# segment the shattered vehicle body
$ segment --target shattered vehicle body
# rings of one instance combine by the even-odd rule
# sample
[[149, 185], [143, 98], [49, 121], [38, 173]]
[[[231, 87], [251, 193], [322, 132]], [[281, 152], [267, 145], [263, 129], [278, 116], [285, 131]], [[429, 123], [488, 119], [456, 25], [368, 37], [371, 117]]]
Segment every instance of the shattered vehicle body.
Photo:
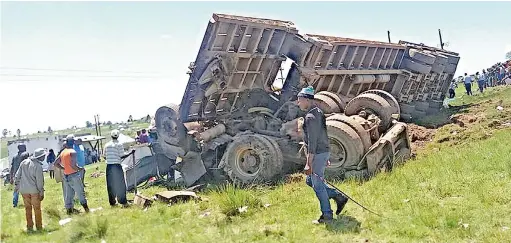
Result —
[[[167, 105], [159, 108], [154, 117], [154, 128], [156, 137], [151, 146], [153, 152], [175, 163], [172, 167], [180, 172], [187, 185], [193, 185], [203, 181], [228, 180], [247, 184], [273, 182], [286, 174], [302, 170], [306, 162], [301, 129], [304, 114], [295, 103], [296, 95], [301, 88], [312, 85], [316, 92], [315, 99], [327, 117], [327, 126], [331, 150], [330, 166], [326, 170], [327, 177], [351, 178], [356, 177], [368, 178], [381, 171], [391, 170], [395, 162], [407, 160], [411, 153], [407, 124], [400, 119], [424, 115], [440, 108], [459, 60], [458, 54], [435, 48], [409, 42], [390, 43], [308, 34], [300, 35], [293, 22], [219, 14], [214, 14], [209, 23], [196, 60], [189, 67], [189, 80], [180, 105]], [[282, 74], [287, 68], [287, 75]]]

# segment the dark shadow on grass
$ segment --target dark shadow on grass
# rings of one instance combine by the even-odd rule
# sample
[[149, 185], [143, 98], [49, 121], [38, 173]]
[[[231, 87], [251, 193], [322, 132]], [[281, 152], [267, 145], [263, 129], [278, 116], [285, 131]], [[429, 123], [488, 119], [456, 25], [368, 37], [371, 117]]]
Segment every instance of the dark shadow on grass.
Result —
[[326, 229], [333, 232], [338, 233], [359, 233], [361, 224], [358, 220], [353, 217], [346, 215], [342, 215], [342, 214], [337, 217], [337, 219], [334, 219], [332, 223], [326, 225]]
[[442, 108], [438, 113], [429, 115], [428, 116], [416, 119], [412, 119], [410, 122], [427, 128], [431, 128], [435, 129], [454, 122], [450, 119], [452, 115], [459, 114], [468, 113], [469, 108], [474, 106], [478, 106], [478, 104], [465, 104], [463, 105], [455, 106], [449, 105], [448, 109]]

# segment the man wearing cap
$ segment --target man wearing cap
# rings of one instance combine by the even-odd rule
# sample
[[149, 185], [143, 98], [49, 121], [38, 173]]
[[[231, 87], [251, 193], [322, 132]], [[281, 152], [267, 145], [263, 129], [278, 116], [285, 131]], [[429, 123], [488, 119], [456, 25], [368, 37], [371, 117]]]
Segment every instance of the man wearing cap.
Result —
[[74, 141], [74, 135], [68, 135], [66, 138], [66, 146], [57, 159], [54, 165], [64, 170], [64, 176], [63, 181], [65, 188], [64, 194], [65, 198], [65, 207], [67, 211], [67, 214], [70, 214], [78, 212], [74, 207], [73, 203], [73, 199], [76, 193], [83, 208], [84, 208], [85, 212], [89, 212], [89, 210], [81, 177], [81, 172], [83, 168], [78, 166], [77, 157], [77, 152], [73, 149]]
[[[26, 153], [26, 145], [21, 143], [17, 146], [18, 150], [18, 153], [13, 157], [11, 165], [10, 174], [10, 180], [11, 184], [14, 184], [14, 178], [17, 171], [22, 161], [28, 158], [28, 153]], [[19, 199], [19, 195], [16, 189], [13, 193], [13, 207], [17, 207]]]
[[[117, 202], [116, 203], [116, 198], [119, 203], [124, 207], [128, 206], [126, 195], [126, 187], [124, 173], [121, 165], [122, 159], [128, 157], [131, 153], [125, 154], [123, 146], [118, 140], [119, 134], [118, 130], [111, 131], [111, 136], [112, 140], [105, 144], [104, 153], [106, 160], [107, 167], [106, 168], [106, 174], [107, 190], [109, 202], [111, 206], [115, 206]], [[132, 149], [132, 154], [134, 152]]]
[[[45, 159], [46, 153], [43, 148], [39, 148], [34, 151], [33, 156], [22, 161], [15, 175], [15, 191], [21, 193], [24, 201], [25, 210], [26, 214], [27, 230], [32, 232], [33, 228], [32, 209], [34, 212], [35, 218], [35, 222], [37, 230], [42, 230], [42, 225], [41, 202], [44, 198], [44, 180], [42, 163]], [[29, 153], [25, 152], [23, 153], [27, 154]]]
[[327, 134], [326, 119], [323, 112], [316, 104], [314, 97], [314, 88], [310, 86], [301, 90], [298, 95], [297, 104], [301, 110], [306, 111], [303, 127], [305, 144], [307, 153], [307, 158], [306, 165], [304, 169], [307, 176], [306, 183], [313, 188], [319, 201], [322, 214], [317, 222], [322, 223], [332, 222], [333, 214], [329, 199], [334, 199], [337, 205], [336, 215], [339, 215], [348, 200], [347, 198], [337, 191], [327, 186], [324, 180], [324, 172], [329, 160], [330, 155], [329, 140]]

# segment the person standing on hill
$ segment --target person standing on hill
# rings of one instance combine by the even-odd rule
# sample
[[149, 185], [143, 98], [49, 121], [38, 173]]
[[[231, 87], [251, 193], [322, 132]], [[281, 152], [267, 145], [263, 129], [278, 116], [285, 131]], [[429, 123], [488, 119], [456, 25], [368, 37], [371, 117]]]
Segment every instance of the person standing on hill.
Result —
[[[28, 153], [26, 153], [26, 145], [21, 143], [17, 145], [18, 151], [18, 153], [13, 157], [10, 170], [10, 183], [14, 185], [14, 178], [17, 171], [22, 161], [29, 157]], [[19, 199], [19, 193], [15, 190], [13, 193], [13, 207], [17, 207]]]
[[48, 169], [50, 178], [53, 179], [54, 177], [54, 164], [56, 157], [56, 156], [53, 149], [50, 149], [47, 156]]
[[[111, 136], [112, 140], [105, 144], [104, 150], [104, 154], [106, 158], [106, 176], [107, 190], [109, 202], [110, 206], [115, 206], [117, 204], [116, 199], [124, 207], [128, 206], [126, 195], [127, 188], [126, 187], [124, 173], [121, 164], [122, 160], [132, 154], [130, 153], [126, 154], [125, 155], [123, 145], [118, 141], [119, 133], [118, 129], [111, 131]], [[132, 149], [132, 153], [135, 151]]]
[[456, 80], [453, 79], [450, 84], [449, 89], [449, 98], [452, 99], [455, 97], [455, 90], [457, 87], [457, 85]]
[[349, 199], [334, 189], [330, 188], [324, 181], [324, 175], [325, 169], [329, 162], [330, 153], [329, 140], [327, 134], [326, 119], [324, 113], [316, 104], [314, 100], [314, 88], [310, 86], [301, 90], [298, 95], [297, 104], [300, 109], [307, 112], [303, 126], [304, 138], [307, 154], [307, 161], [304, 169], [307, 176], [306, 182], [308, 186], [313, 188], [319, 201], [322, 214], [317, 221], [319, 223], [329, 223], [333, 218], [333, 213], [331, 208], [329, 199], [334, 199], [337, 205], [336, 215], [340, 214]]
[[60, 157], [56, 160], [55, 165], [64, 170], [64, 176], [63, 181], [65, 188], [65, 206], [68, 214], [79, 212], [74, 209], [73, 200], [76, 191], [81, 204], [85, 211], [85, 212], [89, 212], [89, 209], [86, 198], [80, 171], [84, 169], [78, 166], [77, 157], [77, 152], [73, 149], [74, 141], [74, 136], [69, 134], [66, 138], [66, 148], [61, 152]]
[[[32, 232], [34, 223], [32, 217], [32, 211], [34, 211], [36, 228], [38, 231], [42, 229], [42, 223], [41, 202], [44, 198], [44, 179], [42, 165], [46, 154], [44, 148], [37, 148], [34, 152], [33, 156], [22, 161], [19, 168], [16, 173], [15, 178], [15, 191], [21, 193], [23, 197], [26, 215], [27, 230]], [[25, 152], [23, 153], [27, 154], [29, 153]]]
[[472, 95], [471, 86], [472, 82], [472, 78], [465, 73], [464, 82], [465, 87], [467, 95]]

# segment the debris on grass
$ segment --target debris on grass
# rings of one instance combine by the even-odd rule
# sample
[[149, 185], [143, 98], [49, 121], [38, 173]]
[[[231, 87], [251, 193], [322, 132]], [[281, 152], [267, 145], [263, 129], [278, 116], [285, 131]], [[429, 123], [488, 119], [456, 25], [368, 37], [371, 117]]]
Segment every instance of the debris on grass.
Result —
[[72, 221], [72, 218], [67, 218], [65, 219], [59, 220], [59, 225], [63, 226], [64, 225]]

